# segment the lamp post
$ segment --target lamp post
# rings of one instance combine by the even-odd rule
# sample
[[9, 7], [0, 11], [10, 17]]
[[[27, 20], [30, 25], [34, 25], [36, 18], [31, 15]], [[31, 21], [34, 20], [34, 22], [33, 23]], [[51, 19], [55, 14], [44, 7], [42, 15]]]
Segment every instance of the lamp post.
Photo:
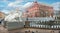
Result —
[[28, 20], [28, 10], [27, 13], [26, 11], [27, 15], [25, 23], [25, 27], [27, 27], [27, 28], [30, 26], [30, 22]]
[[28, 22], [28, 10], [27, 13], [27, 19], [26, 19]]

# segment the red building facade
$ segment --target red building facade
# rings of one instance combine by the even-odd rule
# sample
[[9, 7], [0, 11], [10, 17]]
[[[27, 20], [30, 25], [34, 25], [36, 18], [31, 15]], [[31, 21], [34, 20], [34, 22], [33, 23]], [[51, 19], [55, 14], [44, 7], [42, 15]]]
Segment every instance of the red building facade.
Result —
[[53, 17], [53, 7], [46, 5], [41, 4], [37, 2], [33, 2], [34, 5], [28, 8], [27, 10], [28, 11], [24, 13], [23, 16], [23, 17], [27, 17], [28, 14], [28, 17]]

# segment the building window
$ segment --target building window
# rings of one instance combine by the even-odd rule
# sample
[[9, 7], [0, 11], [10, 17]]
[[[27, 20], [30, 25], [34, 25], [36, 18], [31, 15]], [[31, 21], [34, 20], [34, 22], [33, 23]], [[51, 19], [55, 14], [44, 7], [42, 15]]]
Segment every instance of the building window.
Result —
[[40, 11], [40, 15], [41, 17], [45, 17], [45, 12], [44, 11]]

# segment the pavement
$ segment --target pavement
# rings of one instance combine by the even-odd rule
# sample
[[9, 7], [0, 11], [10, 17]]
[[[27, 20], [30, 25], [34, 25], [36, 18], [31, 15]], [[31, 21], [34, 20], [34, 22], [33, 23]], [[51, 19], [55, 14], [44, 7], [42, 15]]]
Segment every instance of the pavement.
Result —
[[[8, 29], [3, 27], [4, 26], [0, 25], [0, 33], [28, 33], [32, 33], [32, 31], [35, 33], [52, 33], [54, 31], [54, 33], [59, 33], [59, 30], [54, 30], [43, 29], [31, 28], [25, 28], [12, 30], [8, 31]], [[26, 32], [26, 31], [27, 31], [28, 32]]]
[[8, 33], [8, 32], [7, 28], [4, 28], [1, 24], [0, 27], [0, 33]]
[[[21, 28], [23, 29], [12, 30], [8, 32], [11, 33], [25, 33], [25, 32], [28, 33], [32, 33], [33, 30], [34, 33], [59, 33], [59, 30], [54, 30], [42, 29], [30, 28]], [[28, 32], [26, 32], [26, 31], [27, 31]], [[55, 32], [53, 32], [53, 31], [54, 31]]]

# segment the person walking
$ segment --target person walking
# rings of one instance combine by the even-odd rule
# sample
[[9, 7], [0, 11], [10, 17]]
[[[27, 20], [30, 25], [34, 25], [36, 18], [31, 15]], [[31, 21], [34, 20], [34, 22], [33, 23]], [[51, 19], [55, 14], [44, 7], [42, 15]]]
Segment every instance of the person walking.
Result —
[[34, 33], [33, 30], [32, 33]]
[[35, 32], [38, 33], [38, 31]]
[[26, 30], [25, 33], [28, 33]]
[[53, 31], [49, 32], [52, 33], [56, 33]]
[[58, 32], [60, 33], [60, 31]]

